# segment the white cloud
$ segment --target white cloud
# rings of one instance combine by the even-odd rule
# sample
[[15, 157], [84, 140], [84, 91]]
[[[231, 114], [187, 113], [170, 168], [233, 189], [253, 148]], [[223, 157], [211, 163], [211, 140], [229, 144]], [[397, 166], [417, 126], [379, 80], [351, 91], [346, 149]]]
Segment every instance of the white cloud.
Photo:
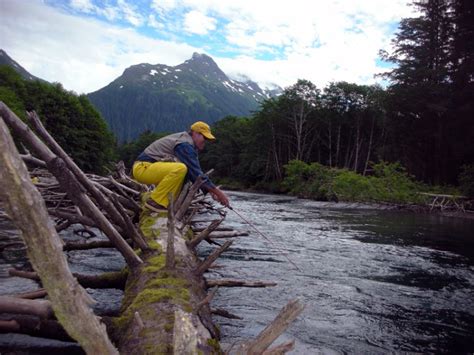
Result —
[[74, 9], [88, 13], [95, 11], [95, 7], [92, 3], [91, 0], [71, 0], [71, 5]]
[[199, 49], [186, 44], [156, 40], [140, 35], [134, 30], [117, 27], [94, 20], [81, 18], [66, 14], [35, 1], [2, 0], [0, 7], [0, 47], [32, 74], [51, 82], [61, 82], [66, 89], [82, 93], [98, 90], [122, 74], [123, 70], [131, 65], [144, 62], [176, 65], [189, 58], [191, 54]]
[[216, 19], [205, 15], [199, 11], [194, 10], [185, 14], [184, 19], [184, 29], [188, 32], [195, 34], [204, 35], [216, 28]]
[[171, 11], [177, 8], [178, 6], [178, 0], [152, 0], [151, 7], [153, 9], [161, 15], [164, 15], [164, 13]]
[[124, 0], [118, 0], [117, 4], [120, 10], [123, 14], [124, 19], [134, 26], [140, 26], [143, 22], [143, 18], [136, 9], [135, 7], [129, 4]]
[[[372, 75], [384, 70], [376, 65], [379, 49], [388, 48], [393, 23], [412, 14], [406, 0], [294, 0], [290, 2], [281, 0], [152, 0], [149, 9], [137, 8], [142, 3], [122, 0], [108, 1], [101, 8], [86, 0], [71, 0], [70, 4], [76, 11], [103, 16], [109, 21], [123, 20], [135, 27], [146, 25], [154, 29], [154, 34], [162, 34], [174, 40], [157, 40], [140, 34], [133, 29], [120, 27], [86, 17], [69, 15], [38, 0], [0, 0], [0, 46], [34, 75], [53, 81], [61, 81], [66, 88], [82, 92], [89, 92], [104, 86], [119, 75], [127, 66], [145, 62], [175, 65], [189, 58], [193, 52], [208, 52], [225, 72], [234, 76], [244, 74], [260, 83], [274, 82], [282, 86], [292, 85], [299, 78], [309, 79], [321, 87], [334, 80], [342, 80], [364, 83], [373, 82]], [[202, 44], [186, 45], [184, 32], [202, 35]], [[215, 53], [225, 53], [226, 49], [239, 54], [236, 58], [220, 57]], [[257, 58], [267, 58], [276, 53], [276, 60], [262, 60]]]

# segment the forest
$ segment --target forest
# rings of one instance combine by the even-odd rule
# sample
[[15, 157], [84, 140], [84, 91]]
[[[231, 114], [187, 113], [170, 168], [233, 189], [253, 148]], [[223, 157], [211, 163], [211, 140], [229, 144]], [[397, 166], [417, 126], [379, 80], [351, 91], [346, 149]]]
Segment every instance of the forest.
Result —
[[420, 12], [420, 17], [402, 19], [393, 42], [393, 52], [380, 52], [382, 60], [393, 64], [395, 68], [381, 75], [390, 83], [385, 87], [375, 85], [369, 86], [343, 82], [332, 83], [321, 89], [309, 81], [300, 80], [275, 99], [265, 101], [253, 116], [246, 118], [228, 117], [216, 123], [214, 127], [217, 142], [209, 145], [202, 159], [205, 166], [214, 166], [219, 176], [243, 182], [248, 186], [262, 185], [267, 186], [282, 181], [285, 175], [285, 166], [292, 160], [322, 164], [327, 167], [345, 169], [365, 176], [374, 173], [373, 164], [384, 162], [398, 163], [409, 175], [422, 182], [440, 185], [457, 185], [461, 182], [465, 187], [463, 192], [472, 194], [474, 151], [474, 32], [474, 2], [458, 0], [431, 0], [412, 3]]
[[[462, 186], [460, 193], [474, 195], [474, 76], [474, 2], [462, 0], [430, 0], [411, 3], [418, 11], [418, 17], [403, 19], [392, 41], [392, 51], [380, 51], [380, 58], [392, 65], [392, 69], [378, 75], [384, 78], [386, 85], [364, 85], [346, 82], [334, 82], [321, 89], [303, 78], [285, 89], [281, 96], [263, 101], [258, 109], [249, 117], [226, 117], [214, 124], [212, 128], [219, 140], [208, 145], [201, 157], [203, 168], [215, 168], [215, 177], [227, 186], [249, 187], [277, 191], [288, 191], [288, 172], [300, 171], [292, 161], [320, 165], [328, 169], [337, 169], [331, 174], [340, 175], [338, 171], [354, 173], [358, 176], [369, 177], [385, 170], [376, 167], [391, 165], [389, 170], [404, 175], [407, 179], [433, 185]], [[9, 67], [2, 67], [0, 71], [0, 98], [22, 118], [26, 110], [36, 110], [47, 128], [84, 171], [102, 172], [109, 162], [121, 158], [129, 168], [134, 159], [150, 142], [166, 134], [146, 131], [137, 140], [119, 146], [102, 118], [84, 95], [78, 96], [63, 89], [60, 84], [25, 81]], [[304, 184], [305, 178], [297, 181]]]

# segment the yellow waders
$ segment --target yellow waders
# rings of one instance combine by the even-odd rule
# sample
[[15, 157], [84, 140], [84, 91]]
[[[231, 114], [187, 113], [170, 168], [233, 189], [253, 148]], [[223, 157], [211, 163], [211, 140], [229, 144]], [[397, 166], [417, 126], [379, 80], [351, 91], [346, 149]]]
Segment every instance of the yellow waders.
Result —
[[151, 198], [157, 203], [165, 207], [167, 207], [169, 203], [168, 198], [168, 193], [172, 192], [174, 199], [176, 199], [182, 187], [187, 171], [187, 167], [183, 163], [175, 162], [157, 162], [153, 163], [149, 162], [136, 162], [133, 166], [133, 177], [139, 182], [149, 185], [153, 184], [157, 187], [151, 192]]

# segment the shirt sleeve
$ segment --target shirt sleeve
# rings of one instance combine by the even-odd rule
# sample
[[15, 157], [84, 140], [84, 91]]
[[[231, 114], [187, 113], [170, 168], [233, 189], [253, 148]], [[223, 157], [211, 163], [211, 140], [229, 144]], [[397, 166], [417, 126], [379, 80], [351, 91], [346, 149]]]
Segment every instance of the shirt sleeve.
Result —
[[186, 165], [188, 170], [187, 175], [189, 179], [194, 183], [199, 176], [203, 176], [204, 183], [200, 188], [207, 192], [208, 190], [215, 187], [215, 186], [211, 181], [208, 176], [204, 174], [200, 166], [198, 155], [195, 149], [191, 144], [187, 143], [179, 143], [174, 149], [175, 154], [179, 161]]

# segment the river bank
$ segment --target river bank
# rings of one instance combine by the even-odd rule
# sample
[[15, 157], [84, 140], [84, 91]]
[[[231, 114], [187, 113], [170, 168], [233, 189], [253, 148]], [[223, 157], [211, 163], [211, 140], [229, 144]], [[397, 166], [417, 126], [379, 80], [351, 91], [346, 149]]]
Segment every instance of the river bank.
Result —
[[[382, 201], [329, 201], [326, 199], [318, 199], [307, 196], [291, 193], [279, 183], [261, 184], [249, 187], [240, 182], [233, 180], [225, 179], [220, 181], [220, 185], [226, 190], [240, 192], [264, 194], [270, 194], [307, 199], [314, 201], [339, 205], [344, 208], [348, 205], [354, 208], [361, 207], [382, 210], [405, 211], [420, 214], [426, 214], [437, 215], [445, 217], [467, 219], [474, 219], [474, 210], [466, 209], [462, 210], [458, 209], [441, 209], [438, 207], [433, 207], [429, 204], [418, 204], [413, 202], [407, 203], [393, 203]], [[468, 206], [474, 207], [474, 199], [468, 201]]]

